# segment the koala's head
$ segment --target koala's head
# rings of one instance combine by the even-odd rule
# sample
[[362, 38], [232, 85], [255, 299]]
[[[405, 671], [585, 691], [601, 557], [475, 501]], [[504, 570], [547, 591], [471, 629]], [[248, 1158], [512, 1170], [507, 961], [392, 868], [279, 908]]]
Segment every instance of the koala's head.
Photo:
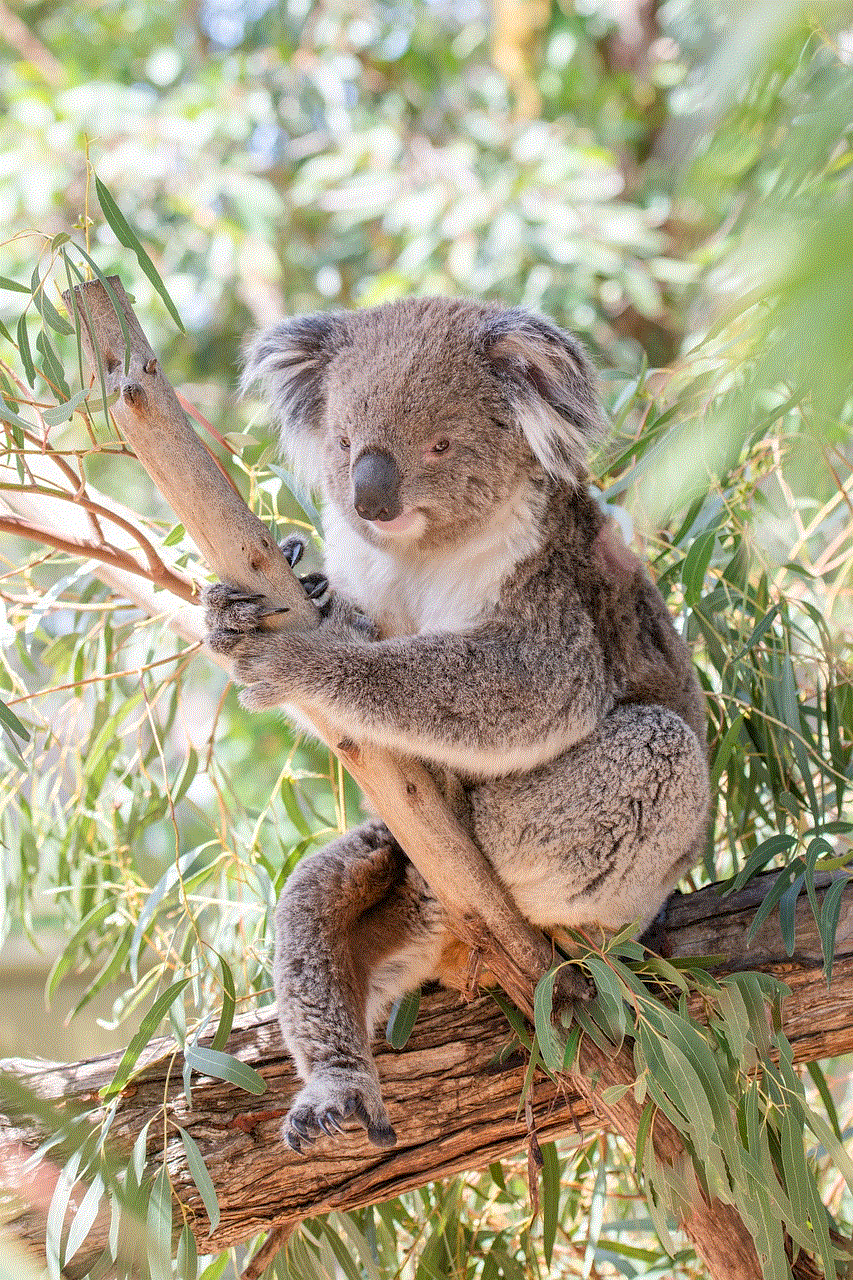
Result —
[[547, 320], [521, 309], [452, 299], [411, 299], [357, 312], [319, 313], [285, 320], [258, 336], [249, 347], [243, 386], [260, 383], [280, 421], [284, 447], [296, 472], [335, 504], [361, 535], [378, 546], [448, 543], [469, 536], [507, 504], [529, 479], [574, 486], [584, 478], [588, 440], [600, 434], [601, 420], [592, 367], [579, 343]]

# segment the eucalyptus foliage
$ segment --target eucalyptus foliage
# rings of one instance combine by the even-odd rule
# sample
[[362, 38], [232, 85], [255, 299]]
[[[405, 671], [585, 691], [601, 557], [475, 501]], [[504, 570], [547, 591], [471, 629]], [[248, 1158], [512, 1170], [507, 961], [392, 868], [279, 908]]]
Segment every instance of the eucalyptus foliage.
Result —
[[[778, 873], [752, 928], [774, 911], [793, 954], [795, 902], [804, 894], [815, 913], [830, 983], [840, 902], [851, 864], [853, 715], [850, 651], [853, 484], [851, 445], [851, 40], [831, 7], [772, 6], [721, 37], [722, 8], [673, 2], [660, 8], [657, 51], [631, 76], [608, 60], [605, 5], [554, 6], [526, 70], [541, 103], [537, 119], [522, 118], [490, 58], [488, 15], [476, 5], [365, 4], [157, 7], [143, 4], [30, 6], [26, 14], [47, 58], [2, 63], [0, 133], [7, 174], [0, 205], [11, 232], [0, 266], [0, 416], [6, 437], [0, 491], [30, 493], [47, 449], [59, 468], [46, 493], [73, 492], [74, 476], [124, 501], [168, 568], [205, 576], [194, 550], [114, 435], [102, 386], [85, 391], [75, 329], [59, 295], [77, 280], [118, 270], [169, 372], [196, 410], [217, 422], [232, 475], [274, 528], [294, 521], [321, 542], [320, 516], [277, 465], [269, 438], [229, 398], [240, 334], [279, 311], [371, 303], [413, 292], [469, 292], [540, 307], [581, 333], [599, 357], [615, 429], [594, 469], [596, 494], [643, 549], [693, 649], [708, 697], [715, 821], [703, 864], [685, 887], [719, 879], [738, 889], [761, 869]], [[147, 1042], [165, 1026], [185, 1052], [185, 1092], [198, 1070], [257, 1093], [264, 1081], [226, 1050], [235, 1011], [268, 1002], [273, 907], [284, 879], [301, 856], [355, 820], [359, 799], [332, 757], [272, 716], [246, 716], [225, 681], [156, 620], [144, 618], [98, 579], [94, 558], [10, 535], [4, 548], [1, 689], [4, 936], [58, 926], [68, 935], [46, 985], [59, 1018], [69, 973], [89, 975], [73, 1014], [106, 992], [127, 1042], [99, 1127], [42, 1116], [64, 1168], [48, 1218], [48, 1274], [75, 1253], [105, 1196], [112, 1205], [111, 1248], [129, 1274], [233, 1277], [252, 1250], [203, 1256], [171, 1198], [166, 1143], [178, 1141], [212, 1223], [217, 1197], [193, 1137], [156, 1116], [124, 1163], [111, 1154], [108, 1128]], [[277, 1276], [697, 1275], [697, 1264], [673, 1225], [694, 1184], [739, 1207], [771, 1277], [788, 1275], [783, 1232], [835, 1274], [833, 1230], [850, 1231], [849, 1096], [843, 1067], [794, 1069], [775, 1011], [785, 991], [758, 973], [716, 979], [703, 964], [671, 966], [623, 937], [602, 951], [581, 940], [597, 1001], [559, 1031], [550, 1018], [551, 973], [539, 986], [535, 1035], [506, 1008], [532, 1072], [571, 1066], [582, 1033], [610, 1045], [631, 1037], [646, 1124], [636, 1153], [605, 1136], [543, 1148], [539, 1213], [532, 1213], [526, 1166], [510, 1162], [352, 1214], [304, 1223], [269, 1270]], [[649, 1136], [660, 1112], [682, 1133], [693, 1166], [675, 1172], [657, 1164]], [[394, 1011], [388, 1038], [402, 1046], [418, 1012], [415, 998]], [[76, 1176], [89, 1186], [68, 1228], [68, 1205]], [[837, 877], [819, 903], [816, 876]]]

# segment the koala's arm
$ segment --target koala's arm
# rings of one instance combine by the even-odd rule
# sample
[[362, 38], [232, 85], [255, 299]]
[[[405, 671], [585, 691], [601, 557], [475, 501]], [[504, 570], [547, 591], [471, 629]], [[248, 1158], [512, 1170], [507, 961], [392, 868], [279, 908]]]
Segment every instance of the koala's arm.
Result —
[[490, 774], [529, 770], [587, 736], [613, 704], [613, 694], [589, 617], [580, 607], [563, 616], [555, 634], [491, 623], [469, 633], [424, 635], [371, 642], [350, 627], [341, 627], [336, 611], [314, 633], [277, 633], [247, 628], [237, 632], [227, 606], [213, 609], [207, 596], [211, 647], [232, 657], [235, 677], [248, 686], [243, 695], [244, 704], [257, 710], [291, 702], [316, 708], [343, 733], [459, 769]]

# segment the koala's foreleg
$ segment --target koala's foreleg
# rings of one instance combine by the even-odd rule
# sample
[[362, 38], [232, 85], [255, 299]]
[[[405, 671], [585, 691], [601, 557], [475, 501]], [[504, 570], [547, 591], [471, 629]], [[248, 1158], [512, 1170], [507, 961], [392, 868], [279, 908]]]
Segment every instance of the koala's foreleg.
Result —
[[639, 932], [652, 919], [681, 876], [700, 859], [706, 832], [709, 795], [705, 754], [695, 734], [677, 714], [661, 706], [624, 705], [605, 716], [592, 734], [552, 761], [528, 773], [484, 782], [469, 793], [476, 839], [514, 895], [523, 914], [541, 927], [601, 928], [608, 933], [635, 922]]
[[300, 863], [286, 882], [277, 907], [274, 982], [282, 1033], [305, 1085], [295, 1099], [283, 1126], [284, 1137], [295, 1151], [314, 1140], [321, 1130], [334, 1136], [348, 1119], [366, 1127], [370, 1140], [383, 1147], [397, 1141], [383, 1102], [370, 1044], [374, 1023], [391, 1002], [435, 973], [445, 932], [441, 909], [386, 827], [377, 820], [354, 829]]

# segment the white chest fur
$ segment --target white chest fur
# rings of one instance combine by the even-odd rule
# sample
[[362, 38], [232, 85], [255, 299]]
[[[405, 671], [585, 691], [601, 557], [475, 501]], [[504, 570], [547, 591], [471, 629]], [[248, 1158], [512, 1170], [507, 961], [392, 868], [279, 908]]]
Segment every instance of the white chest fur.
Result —
[[526, 494], [519, 494], [496, 515], [487, 528], [467, 542], [427, 556], [410, 549], [378, 549], [362, 539], [333, 505], [326, 506], [326, 544], [325, 565], [332, 589], [341, 593], [377, 624], [385, 637], [432, 633], [463, 632], [476, 626], [496, 605], [502, 585], [518, 564], [537, 550], [541, 543], [540, 517]]

